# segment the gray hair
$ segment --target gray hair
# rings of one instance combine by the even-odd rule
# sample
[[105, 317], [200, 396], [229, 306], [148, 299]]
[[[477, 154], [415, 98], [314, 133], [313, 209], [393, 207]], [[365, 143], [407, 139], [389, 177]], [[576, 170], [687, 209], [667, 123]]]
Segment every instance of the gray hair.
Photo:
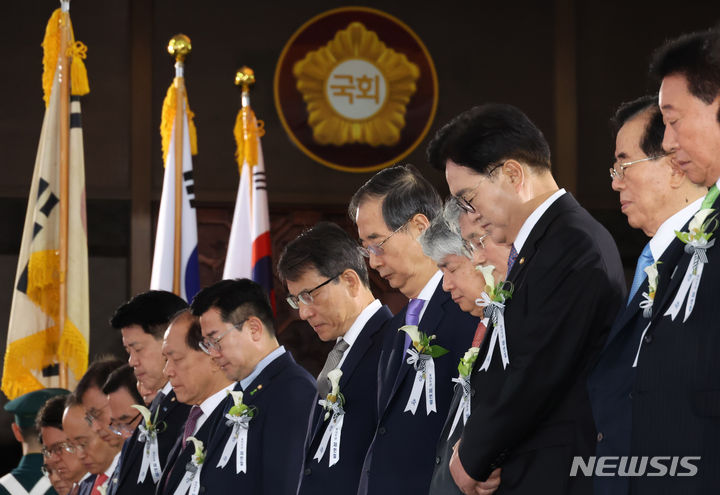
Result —
[[438, 264], [442, 263], [446, 257], [450, 255], [465, 256], [464, 246], [458, 223], [458, 218], [462, 211], [454, 198], [449, 198], [444, 205], [442, 214], [437, 216], [431, 223], [429, 227], [419, 236], [418, 240], [425, 254]]

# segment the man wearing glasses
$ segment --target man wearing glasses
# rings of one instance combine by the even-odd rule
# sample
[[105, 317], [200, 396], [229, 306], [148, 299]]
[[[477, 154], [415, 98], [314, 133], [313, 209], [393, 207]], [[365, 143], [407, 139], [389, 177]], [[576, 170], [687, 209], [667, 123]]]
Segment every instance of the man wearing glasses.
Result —
[[[370, 289], [367, 266], [355, 242], [337, 224], [322, 221], [289, 243], [284, 250], [278, 263], [278, 276], [286, 283], [288, 290], [287, 304], [297, 310], [300, 318], [307, 321], [322, 341], [335, 343], [317, 380], [318, 389], [305, 441], [305, 459], [298, 495], [322, 493], [328, 486], [342, 486], [342, 492], [354, 494], [357, 490], [364, 458], [374, 434], [377, 423], [377, 366], [383, 339], [389, 328], [383, 325], [393, 316], [390, 310], [374, 297]], [[325, 416], [326, 410], [318, 401], [325, 401], [332, 390], [328, 373], [335, 369], [341, 370], [339, 389], [344, 398], [340, 451], [334, 456], [322, 443], [332, 419]]]
[[24, 394], [7, 403], [4, 409], [14, 415], [12, 430], [16, 440], [22, 444], [23, 456], [18, 466], [9, 473], [0, 478], [0, 494], [22, 495], [29, 493], [36, 494], [55, 493], [47, 476], [43, 474], [42, 468], [45, 449], [41, 445], [38, 431], [35, 421], [38, 411], [48, 399], [59, 394], [68, 394], [67, 390], [62, 389], [48, 388]]
[[[650, 322], [652, 304], [655, 295], [656, 283], [649, 291], [649, 280], [644, 269], [656, 263], [667, 264], [666, 250], [676, 235], [698, 210], [707, 189], [692, 183], [682, 171], [672, 163], [671, 156], [663, 151], [662, 142], [665, 129], [656, 96], [646, 96], [620, 106], [611, 122], [616, 135], [615, 164], [610, 170], [613, 189], [618, 192], [622, 211], [627, 217], [630, 226], [642, 230], [650, 239], [639, 258], [627, 302], [620, 312], [612, 327], [599, 361], [589, 378], [588, 385], [596, 426], [598, 431], [597, 456], [631, 456], [632, 405], [631, 392], [636, 374], [635, 362], [643, 332]], [[594, 478], [595, 495], [620, 495], [629, 493], [628, 477], [604, 476]]]
[[438, 131], [427, 151], [432, 166], [444, 171], [450, 190], [473, 221], [489, 233], [493, 241], [510, 246], [507, 280], [514, 290], [503, 304], [504, 325], [494, 318], [480, 348], [471, 375], [471, 413], [450, 463], [450, 472], [462, 493], [487, 493], [493, 488], [483, 484], [498, 467], [502, 470], [500, 488], [505, 493], [586, 494], [593, 490], [590, 478], [569, 476], [573, 456], [594, 455], [595, 432], [586, 385], [587, 374], [624, 299], [625, 282], [617, 248], [609, 233], [563, 189], [559, 189], [551, 173], [549, 146], [540, 130], [517, 108], [501, 104], [485, 104], [465, 112]]
[[[197, 473], [197, 466], [192, 462], [197, 446], [187, 438], [194, 438], [203, 443], [203, 448], [208, 452], [209, 440], [217, 422], [223, 421], [223, 405], [229, 393], [235, 385], [201, 348], [203, 337], [198, 319], [188, 309], [183, 311], [172, 320], [165, 334], [162, 350], [167, 362], [165, 366], [165, 373], [173, 387], [178, 401], [192, 406], [185, 424], [174, 446], [169, 455], [160, 479], [156, 493], [170, 495], [183, 495], [187, 492]], [[204, 468], [210, 469], [210, 465], [205, 463]], [[222, 493], [207, 490], [206, 493]]]
[[[199, 317], [203, 335], [202, 348], [227, 377], [238, 382], [233, 396], [226, 399], [221, 407], [224, 412], [207, 445], [206, 466], [202, 469], [201, 485], [207, 494], [237, 493], [278, 494], [295, 494], [303, 459], [303, 445], [312, 403], [315, 396], [315, 381], [277, 341], [271, 305], [262, 287], [249, 279], [222, 280], [200, 291], [193, 300], [191, 307], [193, 314]], [[243, 439], [234, 437], [242, 433]]]
[[[123, 344], [128, 354], [128, 362], [140, 387], [150, 393], [143, 400], [150, 403], [148, 407], [154, 422], [160, 425], [154, 439], [149, 439], [158, 446], [149, 448], [147, 439], [138, 428], [123, 447], [117, 489], [118, 493], [130, 492], [134, 495], [153, 495], [156, 490], [158, 463], [161, 471], [189, 414], [190, 406], [178, 401], [170, 383], [163, 372], [166, 360], [162, 355], [163, 336], [173, 316], [187, 307], [187, 302], [169, 291], [153, 290], [138, 294], [116, 309], [110, 321], [111, 326], [122, 334]], [[138, 412], [133, 408], [133, 416]]]
[[102, 487], [107, 487], [110, 477], [114, 471], [119, 455], [119, 449], [104, 441], [92, 427], [87, 418], [87, 414], [83, 405], [74, 393], [68, 396], [63, 417], [63, 428], [70, 442], [65, 448], [69, 453], [77, 455], [88, 475], [79, 482], [77, 486], [73, 488], [72, 495], [100, 495]]
[[666, 125], [662, 148], [673, 154], [673, 161], [692, 182], [710, 188], [699, 209], [708, 217], [692, 216], [693, 237], [689, 238], [690, 225], [683, 226], [681, 235], [667, 247], [667, 264], [658, 266], [658, 291], [654, 302], [650, 325], [643, 339], [637, 362], [637, 374], [633, 389], [632, 455], [695, 456], [693, 476], [659, 478], [646, 476], [631, 480], [631, 491], [638, 494], [677, 493], [720, 493], [720, 420], [717, 379], [720, 374], [719, 304], [720, 258], [718, 221], [720, 168], [720, 57], [720, 33], [715, 29], [684, 35], [668, 42], [653, 55], [652, 74], [659, 84], [659, 107]]
[[[457, 374], [457, 363], [471, 344], [479, 320], [461, 310], [442, 287], [442, 275], [433, 260], [424, 254], [417, 239], [441, 211], [441, 201], [436, 189], [411, 165], [398, 165], [383, 170], [375, 175], [354, 194], [348, 209], [349, 216], [356, 223], [363, 254], [368, 258], [370, 266], [394, 288], [410, 299], [408, 305], [388, 322], [388, 333], [382, 348], [378, 371], [378, 425], [364, 462], [358, 494], [413, 493], [427, 493], [435, 463], [435, 448], [453, 396], [453, 379]], [[432, 357], [426, 347], [399, 329], [406, 325], [416, 328], [428, 337], [434, 336], [431, 344], [448, 350], [446, 354]]]
[[59, 495], [67, 495], [74, 484], [78, 482], [85, 475], [86, 471], [76, 454], [68, 452], [69, 441], [67, 435], [63, 430], [62, 419], [65, 406], [66, 394], [53, 397], [46, 402], [37, 414], [36, 423], [43, 445], [42, 451], [46, 465], [52, 470], [55, 476], [50, 478], [54, 488]]

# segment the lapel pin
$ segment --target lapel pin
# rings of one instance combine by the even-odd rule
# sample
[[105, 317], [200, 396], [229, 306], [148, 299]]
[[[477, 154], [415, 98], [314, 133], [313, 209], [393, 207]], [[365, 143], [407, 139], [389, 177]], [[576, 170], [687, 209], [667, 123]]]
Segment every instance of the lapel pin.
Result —
[[521, 258], [520, 259], [518, 263], [520, 264], [523, 264], [525, 262], [525, 258], [523, 257]]

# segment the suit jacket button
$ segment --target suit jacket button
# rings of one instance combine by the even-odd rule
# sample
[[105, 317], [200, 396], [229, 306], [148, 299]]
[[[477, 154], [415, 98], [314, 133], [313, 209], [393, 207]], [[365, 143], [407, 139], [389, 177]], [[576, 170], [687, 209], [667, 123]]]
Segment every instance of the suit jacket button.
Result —
[[597, 435], [597, 442], [602, 442], [604, 437], [602, 432], [599, 432]]
[[629, 394], [629, 399], [633, 400], [631, 399], [633, 399], [633, 394], [631, 391]]
[[304, 475], [307, 476], [309, 476], [312, 472], [311, 468], [306, 468], [304, 471]]
[[643, 340], [646, 344], [650, 344], [651, 343], [653, 339], [652, 340], [652, 335], [648, 335], [646, 334]]
[[386, 428], [384, 426], [380, 426], [378, 429], [378, 433], [381, 435], [385, 435], [386, 431]]
[[474, 387], [472, 390], [471, 388], [471, 396], [475, 396], [476, 391], [475, 391]]
[[440, 456], [436, 456], [435, 461], [436, 465], [439, 465], [441, 463], [441, 459]]

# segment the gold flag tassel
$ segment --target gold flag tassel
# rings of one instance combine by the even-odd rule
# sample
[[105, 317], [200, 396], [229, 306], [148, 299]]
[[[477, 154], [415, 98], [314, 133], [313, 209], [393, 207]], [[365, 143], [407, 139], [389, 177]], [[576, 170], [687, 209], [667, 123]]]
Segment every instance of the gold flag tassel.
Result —
[[[43, 51], [43, 71], [42, 82], [45, 105], [49, 104], [50, 95], [55, 75], [60, 50], [61, 36], [62, 11], [58, 8], [52, 14], [46, 27], [45, 36], [42, 43]], [[69, 54], [72, 58], [71, 67], [71, 94], [81, 96], [89, 93], [89, 86], [86, 68], [83, 61], [86, 57], [87, 47], [81, 42], [76, 42], [69, 15], [67, 17], [69, 25], [70, 41], [68, 48]]]
[[[174, 83], [171, 83], [163, 103], [161, 114], [161, 122], [160, 129], [162, 145], [163, 159], [163, 165], [165, 165], [170, 144], [172, 131], [176, 112], [176, 93]], [[189, 133], [191, 149], [191, 153], [193, 156], [197, 154], [197, 134], [194, 122], [194, 114], [190, 109], [186, 92], [185, 101], [185, 106], [189, 124]]]
[[254, 73], [249, 67], [243, 67], [236, 73], [235, 84], [242, 87], [242, 92], [243, 104], [237, 115], [235, 125], [233, 131], [236, 143], [236, 152], [235, 156], [241, 176], [243, 163], [247, 163], [251, 165], [256, 165], [258, 160], [258, 138], [264, 136], [264, 121], [258, 121], [252, 109], [249, 104], [249, 86], [255, 82]]

